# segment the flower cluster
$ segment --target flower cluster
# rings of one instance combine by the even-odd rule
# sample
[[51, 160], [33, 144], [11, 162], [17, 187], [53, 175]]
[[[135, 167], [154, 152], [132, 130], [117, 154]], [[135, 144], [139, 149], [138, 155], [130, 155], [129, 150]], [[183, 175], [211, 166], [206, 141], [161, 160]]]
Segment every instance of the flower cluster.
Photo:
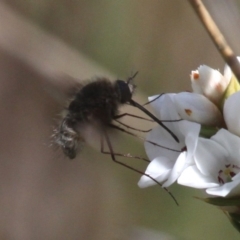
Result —
[[[149, 98], [150, 103], [154, 110], [156, 115], [179, 139], [179, 143], [174, 140], [173, 137], [160, 126], [153, 128], [146, 138], [145, 149], [150, 162], [146, 170], [146, 174], [151, 176], [163, 185], [163, 187], [168, 187], [176, 181], [182, 185], [206, 190], [206, 194], [222, 197], [229, 197], [240, 195], [240, 108], [239, 110], [240, 97], [239, 84], [228, 66], [225, 67], [223, 76], [219, 71], [203, 65], [196, 70], [191, 72], [191, 80], [193, 92], [187, 92], [164, 94], [160, 96], [153, 96]], [[138, 184], [142, 188], [157, 184], [146, 176], [142, 176]], [[152, 144], [151, 142], [157, 143], [158, 146]]]

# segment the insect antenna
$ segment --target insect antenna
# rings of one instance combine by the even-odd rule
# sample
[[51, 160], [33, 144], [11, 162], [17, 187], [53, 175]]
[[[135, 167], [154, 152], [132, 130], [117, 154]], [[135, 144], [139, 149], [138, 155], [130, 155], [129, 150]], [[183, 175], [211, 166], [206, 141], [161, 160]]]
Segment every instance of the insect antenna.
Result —
[[149, 101], [142, 105], [143, 106], [145, 106], [155, 101], [161, 97], [161, 96], [165, 94], [166, 93], [162, 93], [160, 94], [155, 98], [150, 101]]
[[[112, 147], [111, 142], [108, 135], [106, 131], [103, 131], [103, 135], [106, 141], [107, 145], [109, 149], [109, 152], [104, 151], [104, 140], [102, 136], [101, 139], [101, 153], [108, 154], [110, 154], [112, 159], [115, 163], [119, 164], [129, 169], [147, 177], [154, 181], [157, 184], [162, 187], [162, 184], [160, 183], [155, 179], [148, 174], [145, 173], [140, 170], [134, 168], [122, 162], [117, 160], [115, 157], [116, 154], [114, 152]], [[163, 188], [172, 198], [176, 204], [177, 205], [179, 205], [176, 199], [173, 195], [167, 188]]]

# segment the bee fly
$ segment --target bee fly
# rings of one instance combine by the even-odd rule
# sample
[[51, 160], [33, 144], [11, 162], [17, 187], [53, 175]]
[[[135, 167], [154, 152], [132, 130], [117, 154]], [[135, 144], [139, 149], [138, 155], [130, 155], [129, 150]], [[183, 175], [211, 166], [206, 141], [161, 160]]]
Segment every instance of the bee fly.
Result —
[[[61, 148], [64, 154], [70, 159], [74, 159], [79, 151], [81, 150], [81, 145], [84, 141], [84, 137], [81, 133], [81, 129], [84, 129], [86, 125], [95, 127], [100, 132], [101, 142], [101, 152], [110, 154], [113, 161], [133, 170], [139, 173], [147, 176], [160, 185], [155, 179], [141, 171], [133, 168], [126, 164], [116, 160], [115, 155], [121, 155], [114, 153], [109, 137], [105, 129], [113, 128], [133, 135], [133, 134], [118, 126], [113, 124], [112, 122], [126, 115], [134, 117], [136, 115], [125, 113], [119, 115], [118, 110], [121, 105], [128, 104], [139, 109], [160, 125], [178, 142], [179, 141], [175, 134], [169, 129], [156, 117], [141, 105], [136, 102], [131, 98], [136, 87], [133, 83], [133, 79], [138, 74], [136, 73], [126, 81], [121, 80], [117, 80], [113, 82], [105, 78], [100, 78], [85, 85], [76, 93], [73, 99], [68, 106], [66, 115], [62, 120], [59, 127], [55, 130], [54, 137], [55, 141]], [[109, 152], [104, 152], [103, 147], [104, 140], [105, 140], [109, 150]]]
[[105, 78], [100, 78], [83, 86], [75, 95], [75, 96], [67, 108], [67, 114], [63, 119], [58, 129], [55, 130], [54, 138], [56, 142], [62, 149], [64, 153], [68, 158], [73, 159], [75, 158], [80, 149], [81, 142], [84, 142], [84, 138], [80, 134], [81, 127], [88, 125], [94, 126], [102, 132], [106, 132], [103, 130], [107, 127], [117, 128], [117, 126], [113, 125], [112, 121], [120, 118], [127, 114], [118, 115], [118, 110], [121, 105], [128, 104], [138, 108], [160, 125], [178, 142], [179, 141], [175, 134], [169, 129], [157, 118], [141, 105], [134, 101], [131, 97], [136, 86], [131, 82], [137, 73], [133, 77], [129, 78], [126, 82], [122, 80], [117, 80], [112, 82]]

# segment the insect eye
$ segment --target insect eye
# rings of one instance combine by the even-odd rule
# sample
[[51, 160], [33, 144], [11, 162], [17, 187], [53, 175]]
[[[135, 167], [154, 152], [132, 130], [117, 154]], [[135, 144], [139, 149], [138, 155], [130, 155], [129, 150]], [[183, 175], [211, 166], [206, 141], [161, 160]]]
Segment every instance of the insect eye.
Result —
[[129, 101], [130, 99], [131, 101], [132, 96], [132, 92], [131, 92], [129, 87], [127, 83], [121, 80], [117, 80], [116, 83], [117, 87], [119, 88], [120, 94], [120, 101], [121, 103], [125, 103]]

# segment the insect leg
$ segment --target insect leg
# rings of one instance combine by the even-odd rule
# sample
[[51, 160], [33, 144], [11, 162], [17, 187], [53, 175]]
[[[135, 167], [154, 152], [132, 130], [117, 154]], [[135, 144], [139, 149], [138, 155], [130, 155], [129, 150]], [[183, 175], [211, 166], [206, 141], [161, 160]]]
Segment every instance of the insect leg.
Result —
[[[132, 156], [132, 155], [128, 153], [126, 154], [118, 153], [114, 152], [114, 155], [117, 156], [127, 158], [132, 158], [142, 160], [149, 163], [151, 161], [147, 159], [142, 157], [136, 156]], [[111, 155], [111, 152], [105, 151], [104, 148], [103, 139], [100, 141], [102, 141], [101, 146], [101, 153]]]
[[144, 120], [154, 122], [154, 120], [153, 119], [149, 119], [147, 118], [141, 117], [137, 115], [126, 113], [125, 113], [118, 115], [114, 116], [114, 119], [118, 119], [126, 116], [132, 117]]
[[[115, 157], [115, 154], [112, 147], [108, 134], [107, 135], [106, 131], [103, 131], [103, 135], [106, 141], [107, 145], [108, 146], [111, 157], [114, 162], [123, 166], [129, 169], [147, 177], [154, 181], [156, 184], [162, 187], [162, 184], [160, 183], [155, 179], [148, 174], [145, 173], [126, 164], [117, 160]], [[176, 199], [172, 194], [167, 188], [164, 188], [164, 190], [168, 192], [168, 193], [172, 198], [176, 204], [177, 205], [179, 205]], [[103, 138], [101, 138], [101, 152], [104, 152], [104, 145]]]
[[168, 150], [181, 153], [181, 151], [180, 150], [172, 149], [162, 145], [160, 145], [154, 142], [146, 140], [146, 139], [133, 133], [126, 130], [120, 127], [113, 124], [109, 124], [108, 126], [114, 128], [127, 134], [142, 140], [147, 142], [155, 146]]
[[143, 130], [136, 128], [130, 126], [119, 121], [115, 119], [115, 121], [129, 129], [130, 129], [141, 132], [149, 132], [153, 129], [146, 130]]
[[124, 114], [117, 115], [113, 117], [114, 120], [120, 124], [126, 127], [127, 128], [137, 131], [142, 132], [147, 132], [151, 131], [151, 129], [147, 130], [143, 130], [132, 127], [117, 120], [117, 119], [122, 118], [126, 116], [132, 117], [148, 121], [155, 122], [151, 119], [149, 119], [135, 115], [127, 113], [122, 113]]

